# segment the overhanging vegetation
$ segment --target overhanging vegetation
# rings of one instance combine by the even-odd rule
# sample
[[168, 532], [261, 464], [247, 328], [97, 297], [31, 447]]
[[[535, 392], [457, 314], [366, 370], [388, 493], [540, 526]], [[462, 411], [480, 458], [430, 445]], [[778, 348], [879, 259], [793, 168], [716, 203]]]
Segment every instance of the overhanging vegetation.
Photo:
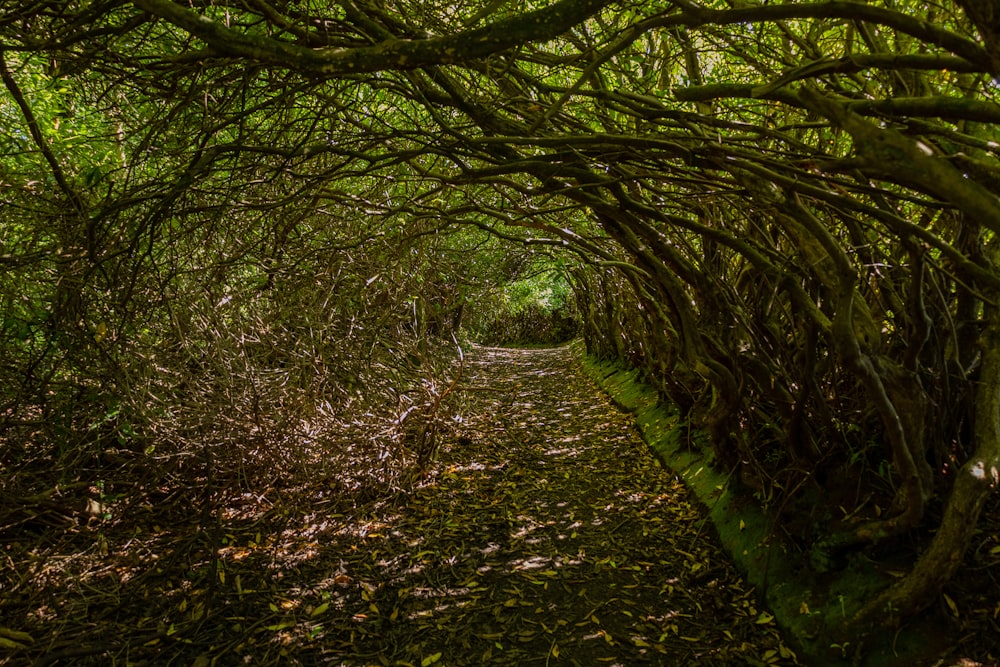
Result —
[[[570, 289], [559, 317], [580, 330], [591, 355], [628, 363], [710, 441], [714, 464], [778, 513], [816, 571], [838, 573], [857, 554], [881, 555], [914, 538], [925, 546], [914, 564], [854, 613], [830, 620], [833, 638], [893, 629], [936, 602], [971, 546], [989, 553], [996, 539], [975, 534], [980, 513], [1000, 482], [1000, 203], [996, 101], [1000, 30], [989, 6], [970, 0], [932, 4], [679, 2], [429, 3], [300, 0], [194, 3], [112, 0], [105, 2], [30, 2], [0, 9], [0, 204], [0, 431], [8, 504], [46, 498], [58, 488], [143, 499], [182, 480], [209, 502], [216, 494], [261, 487], [284, 475], [330, 474], [344, 490], [399, 488], [421, 474], [434, 453], [445, 401], [454, 394], [463, 323], [517, 331], [512, 286], [539, 276]], [[335, 454], [302, 445], [327, 432], [357, 433], [355, 445]]]

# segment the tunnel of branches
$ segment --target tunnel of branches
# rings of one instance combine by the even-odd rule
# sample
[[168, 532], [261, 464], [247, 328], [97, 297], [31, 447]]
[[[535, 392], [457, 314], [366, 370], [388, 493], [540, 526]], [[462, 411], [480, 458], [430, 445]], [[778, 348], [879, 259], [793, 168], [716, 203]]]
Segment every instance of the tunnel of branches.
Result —
[[[845, 621], [859, 627], [902, 620], [930, 604], [959, 566], [1000, 474], [1000, 135], [998, 18], [983, 0], [828, 2], [562, 0], [555, 3], [411, 0], [73, 1], [5, 3], [0, 13], [0, 347], [0, 429], [4, 503], [95, 480], [151, 480], [127, 491], [146, 494], [171, 483], [198, 489], [250, 488], [321, 471], [348, 489], [401, 485], [414, 453], [401, 445], [400, 424], [445, 393], [460, 345], [550, 343], [581, 337], [589, 355], [635, 368], [707, 443], [714, 464], [770, 512], [821, 571], [851, 552], [879, 553], [904, 539], [926, 545], [905, 575]], [[354, 448], [320, 457], [302, 444], [326, 432], [353, 433]]]

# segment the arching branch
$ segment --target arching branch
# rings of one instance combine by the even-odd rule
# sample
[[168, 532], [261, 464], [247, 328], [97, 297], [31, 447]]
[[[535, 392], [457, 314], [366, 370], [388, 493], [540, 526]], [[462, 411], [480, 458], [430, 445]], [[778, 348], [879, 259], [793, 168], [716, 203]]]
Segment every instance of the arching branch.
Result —
[[323, 76], [332, 76], [388, 70], [410, 70], [428, 66], [453, 64], [481, 58], [530, 42], [544, 42], [556, 37], [610, 4], [610, 0], [563, 0], [543, 9], [523, 14], [455, 35], [416, 40], [404, 39], [389, 39], [372, 46], [347, 49], [314, 49], [260, 35], [237, 31], [170, 0], [134, 0], [137, 7], [170, 22], [205, 42], [220, 56], [240, 57], [289, 68], [299, 72]]

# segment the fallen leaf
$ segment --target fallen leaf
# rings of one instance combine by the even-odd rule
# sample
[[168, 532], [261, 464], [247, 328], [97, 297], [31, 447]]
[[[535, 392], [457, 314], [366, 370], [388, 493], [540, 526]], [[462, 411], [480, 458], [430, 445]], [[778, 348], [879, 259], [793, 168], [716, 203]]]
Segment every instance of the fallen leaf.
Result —
[[35, 642], [31, 635], [25, 632], [2, 627], [0, 627], [0, 637], [24, 644], [31, 644]]
[[286, 621], [264, 627], [264, 629], [271, 631], [278, 631], [290, 628], [295, 626], [295, 622], [290, 620]]
[[959, 610], [956, 604], [952, 598], [946, 594], [942, 593], [943, 597], [946, 603], [953, 615], [957, 618], [959, 617]]

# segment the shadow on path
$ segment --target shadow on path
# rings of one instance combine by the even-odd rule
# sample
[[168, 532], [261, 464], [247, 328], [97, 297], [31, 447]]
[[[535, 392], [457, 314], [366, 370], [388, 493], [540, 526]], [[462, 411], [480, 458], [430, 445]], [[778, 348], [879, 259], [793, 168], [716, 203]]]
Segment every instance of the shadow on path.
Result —
[[123, 513], [118, 522], [92, 522], [62, 532], [46, 543], [38, 536], [7, 537], [7, 556], [0, 599], [0, 640], [0, 665], [364, 665], [769, 665], [796, 664], [770, 617], [730, 565], [683, 485], [656, 462], [630, 424], [583, 373], [571, 348], [523, 351], [480, 348], [469, 354], [462, 390], [465, 405], [462, 423], [427, 476], [411, 491], [354, 506], [337, 487], [336, 472], [316, 471], [308, 481], [275, 478], [269, 487], [200, 505], [180, 502]]
[[584, 375], [570, 349], [514, 350], [479, 348], [468, 357], [465, 388], [469, 400], [464, 442], [442, 453], [435, 471], [397, 515], [373, 517], [357, 557], [345, 564], [343, 576], [362, 589], [362, 599], [344, 607], [356, 611], [350, 633], [338, 650], [340, 659], [378, 664], [615, 665], [659, 664], [674, 665], [795, 664], [770, 618], [734, 571], [704, 525], [685, 488], [652, 457], [630, 423]]

